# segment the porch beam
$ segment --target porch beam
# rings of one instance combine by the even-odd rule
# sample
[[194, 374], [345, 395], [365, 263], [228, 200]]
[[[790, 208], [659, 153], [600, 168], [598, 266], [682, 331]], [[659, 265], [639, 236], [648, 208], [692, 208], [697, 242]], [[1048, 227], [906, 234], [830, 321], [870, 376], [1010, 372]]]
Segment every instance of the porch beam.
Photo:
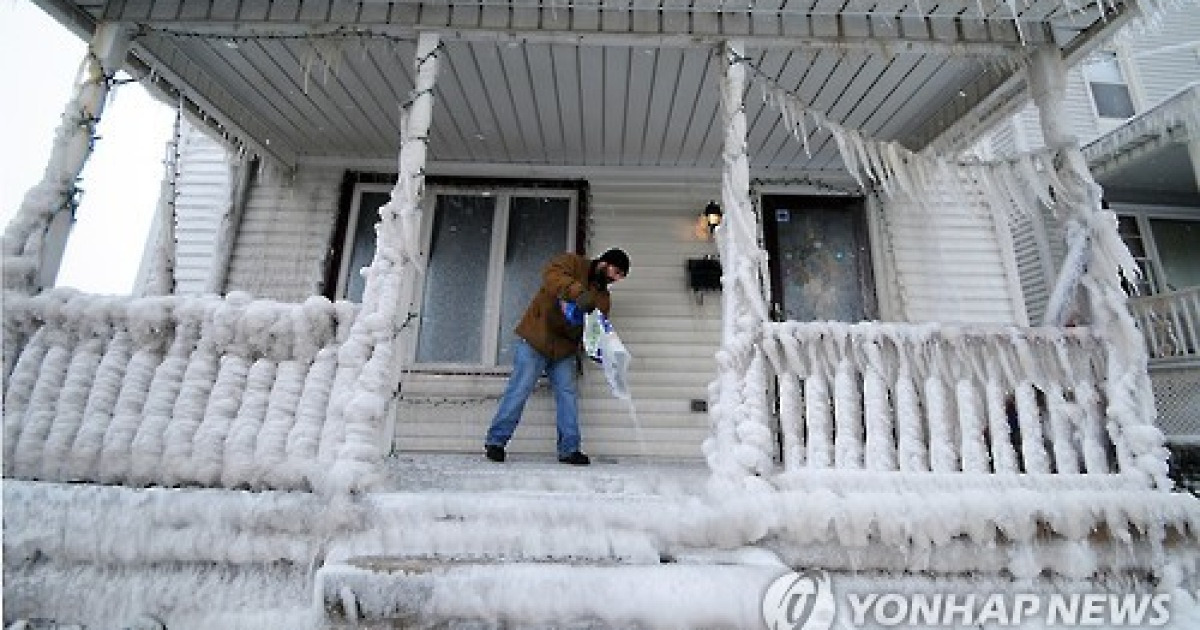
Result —
[[86, 53], [84, 73], [64, 111], [54, 139], [50, 157], [42, 178], [26, 195], [16, 216], [6, 229], [3, 237], [4, 287], [32, 292], [53, 286], [73, 222], [77, 190], [75, 184], [93, 150], [96, 129], [113, 86], [116, 74], [130, 47], [130, 30], [123, 25], [104, 22], [97, 27]]
[[[135, 53], [127, 62], [129, 70], [144, 86], [173, 102], [177, 102], [218, 137], [233, 144], [239, 144], [285, 173], [294, 170], [297, 159], [294, 148], [283, 146], [277, 141], [272, 146], [271, 136], [279, 137], [262, 118], [243, 106], [197, 64], [193, 62], [176, 47], [163, 39], [153, 44], [142, 39], [134, 42]], [[180, 87], [191, 86], [192, 90]]]
[[607, 9], [585, 6], [568, 7], [473, 4], [440, 5], [435, 3], [352, 3], [330, 0], [305, 2], [302, 10], [286, 10], [223, 0], [144, 0], [137, 2], [109, 2], [97, 19], [145, 24], [199, 36], [239, 37], [340, 32], [352, 35], [382, 30], [401, 37], [422, 30], [452, 31], [457, 38], [492, 37], [494, 33], [524, 39], [553, 42], [684, 46], [717, 45], [729, 38], [739, 38], [752, 48], [805, 46], [879, 50], [892, 53], [917, 52], [998, 56], [1026, 46], [1055, 41], [1051, 23], [1043, 20], [1013, 20], [1004, 14], [966, 18], [946, 12], [933, 15], [772, 10], [725, 11], [653, 5], [647, 8]]

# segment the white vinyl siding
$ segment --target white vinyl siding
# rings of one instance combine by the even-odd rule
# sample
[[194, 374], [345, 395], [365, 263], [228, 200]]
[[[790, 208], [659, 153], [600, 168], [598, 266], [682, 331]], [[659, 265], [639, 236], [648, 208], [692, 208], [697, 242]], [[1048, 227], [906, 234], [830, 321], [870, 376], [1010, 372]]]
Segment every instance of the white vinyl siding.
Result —
[[[213, 264], [213, 254], [221, 219], [230, 207], [232, 182], [229, 155], [224, 146], [210, 137], [200, 128], [184, 120], [180, 136], [178, 176], [176, 180], [175, 217], [176, 258], [175, 274], [176, 293], [182, 295], [196, 295], [204, 293]], [[143, 283], [154, 260], [151, 251], [147, 251], [142, 261], [138, 277], [139, 286]], [[157, 216], [151, 229], [157, 234], [163, 229]], [[147, 246], [152, 248], [158, 239], [150, 238]]]
[[1001, 238], [990, 209], [983, 203], [982, 194], [975, 193], [965, 209], [954, 195], [947, 194], [924, 204], [885, 201], [884, 220], [891, 249], [889, 258], [894, 266], [890, 276], [876, 282], [896, 282], [902, 320], [912, 322], [1023, 324], [1023, 301], [1019, 293], [1019, 281], [1010, 249], [1000, 245], [1008, 239]]
[[1136, 89], [1147, 109], [1152, 107], [1174, 94], [1185, 86], [1200, 81], [1200, 11], [1182, 8], [1173, 11], [1154, 29], [1127, 43], [1128, 64], [1131, 69], [1130, 81], [1136, 84]]
[[321, 294], [325, 258], [334, 221], [338, 214], [338, 200], [343, 168], [301, 166], [292, 177], [286, 178], [265, 172], [261, 174], [250, 192], [241, 226], [232, 251], [226, 291], [241, 290], [259, 297], [295, 302], [302, 301], [308, 296]]

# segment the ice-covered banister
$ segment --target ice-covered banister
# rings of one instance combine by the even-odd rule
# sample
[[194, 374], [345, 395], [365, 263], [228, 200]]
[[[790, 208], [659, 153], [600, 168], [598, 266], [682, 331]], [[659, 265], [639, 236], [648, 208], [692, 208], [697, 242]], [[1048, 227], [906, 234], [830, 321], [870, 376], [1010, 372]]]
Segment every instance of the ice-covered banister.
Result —
[[415, 65], [415, 83], [410, 99], [401, 106], [401, 132], [397, 179], [389, 200], [379, 211], [379, 221], [376, 225], [376, 250], [371, 264], [364, 270], [365, 284], [362, 307], [339, 354], [339, 365], [327, 423], [345, 427], [340, 456], [325, 480], [330, 491], [351, 490], [370, 484], [379, 461], [392, 441], [387, 421], [389, 405], [397, 389], [401, 351], [399, 344], [407, 319], [417, 273], [420, 230], [420, 202], [423, 194], [428, 141], [439, 55], [442, 49], [440, 35], [424, 31], [418, 36]]
[[34, 292], [53, 285], [73, 220], [77, 193], [76, 183], [92, 150], [96, 128], [115, 80], [115, 74], [121, 68], [130, 47], [131, 30], [127, 24], [101, 23], [96, 28], [84, 60], [81, 74], [71, 99], [66, 106], [54, 139], [49, 160], [40, 182], [28, 191], [18, 211], [5, 230], [3, 237], [3, 285], [5, 289]]
[[1116, 215], [1102, 207], [1102, 189], [1093, 177], [1077, 140], [1067, 131], [1068, 123], [1065, 111], [1066, 65], [1058, 47], [1042, 46], [1031, 55], [1028, 71], [1029, 84], [1047, 146], [1058, 153], [1054, 168], [1058, 185], [1054, 191], [1054, 209], [1065, 227], [1068, 250], [1047, 307], [1046, 324], [1056, 326], [1087, 324], [1102, 332], [1108, 353], [1105, 386], [1109, 431], [1129, 448], [1129, 463], [1121, 469], [1161, 488], [1170, 487], [1163, 435], [1155, 425], [1156, 409], [1147, 368], [1148, 354], [1142, 337], [1130, 312], [1120, 278], [1133, 278], [1139, 270], [1119, 235]]
[[766, 487], [764, 482], [755, 482], [756, 476], [770, 473], [774, 440], [767, 421], [766, 372], [761, 346], [763, 327], [768, 318], [760, 271], [766, 255], [758, 245], [758, 229], [750, 198], [746, 119], [743, 99], [747, 79], [745, 48], [741, 41], [731, 40], [721, 46], [722, 65], [721, 100], [724, 132], [722, 184], [723, 224], [715, 232], [723, 269], [722, 324], [721, 346], [717, 353], [717, 377], [709, 386], [711, 434], [704, 442], [703, 449], [713, 475], [714, 489], [730, 490], [748, 487]]

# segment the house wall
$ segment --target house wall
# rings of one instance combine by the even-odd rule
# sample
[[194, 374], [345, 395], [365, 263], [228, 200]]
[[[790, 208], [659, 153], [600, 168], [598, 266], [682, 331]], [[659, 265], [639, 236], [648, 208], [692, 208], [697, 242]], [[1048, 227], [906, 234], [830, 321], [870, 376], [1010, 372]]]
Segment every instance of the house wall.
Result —
[[[224, 146], [209, 136], [198, 126], [192, 124], [185, 118], [182, 124], [179, 141], [179, 168], [176, 180], [175, 213], [176, 256], [175, 273], [176, 293], [182, 295], [198, 295], [204, 293], [213, 263], [212, 253], [220, 223], [231, 202], [231, 176], [230, 159]], [[150, 238], [134, 286], [143, 287], [149, 276], [154, 259], [153, 249], [158, 243], [157, 238]], [[158, 234], [162, 231], [161, 216], [155, 215], [150, 234]]]
[[933, 192], [932, 198], [919, 202], [909, 200], [887, 202], [878, 217], [885, 225], [882, 231], [891, 242], [883, 244], [891, 250], [885, 254], [890, 258], [900, 321], [912, 322], [1026, 324], [1025, 309], [1020, 289], [1020, 279], [1008, 234], [996, 225], [1005, 218], [995, 216], [980, 192], [964, 188], [965, 198], [949, 188]]
[[250, 190], [240, 228], [233, 246], [225, 290], [244, 290], [256, 296], [284, 301], [301, 301], [307, 296], [321, 293], [323, 266], [332, 228], [338, 214], [338, 196], [343, 169], [301, 165], [293, 175], [285, 176], [265, 170]]
[[[1200, 81], [1200, 11], [1171, 10], [1155, 29], [1119, 40], [1116, 49], [1121, 53], [1124, 71], [1138, 111], [1146, 111], [1192, 83]], [[1069, 69], [1066, 99], [1066, 118], [1069, 130], [1085, 145], [1112, 129], [1114, 123], [1098, 118], [1080, 66]], [[1036, 106], [1029, 103], [980, 142], [995, 155], [1007, 155], [1044, 147]]]
[[[585, 451], [598, 456], [650, 455], [689, 458], [700, 457], [700, 444], [709, 432], [707, 413], [692, 410], [692, 399], [707, 401], [707, 385], [717, 373], [714, 357], [720, 337], [720, 296], [712, 293], [698, 300], [686, 286], [686, 259], [717, 253], [715, 243], [697, 237], [694, 228], [700, 208], [719, 195], [715, 181], [664, 181], [658, 177], [590, 177], [589, 252], [596, 253], [613, 246], [627, 250], [632, 262], [629, 278], [613, 286], [612, 322], [633, 358], [629, 380], [634, 408], [612, 397], [600, 367], [585, 361], [580, 382], [580, 411]], [[478, 450], [507, 380], [502, 376], [454, 377], [406, 374], [396, 429], [397, 450]], [[554, 453], [554, 404], [548, 388], [542, 385], [528, 403], [521, 425], [509, 447], [511, 453]]]
[[[720, 337], [720, 294], [695, 295], [687, 288], [686, 259], [717, 254], [716, 244], [695, 234], [698, 213], [710, 199], [719, 198], [718, 181], [712, 176], [624, 171], [589, 174], [589, 248], [593, 253], [616, 245], [629, 251], [634, 265], [628, 279], [614, 286], [613, 322], [634, 359], [631, 376], [634, 411], [611, 396], [601, 371], [591, 364], [583, 366], [580, 402], [586, 449], [598, 456], [636, 455], [644, 451], [659, 456], [699, 457], [701, 442], [709, 433], [707, 413], [692, 410], [695, 403], [707, 400], [707, 386], [716, 373], [714, 356]], [[976, 194], [965, 205], [947, 189], [936, 200], [923, 204], [871, 200], [871, 234], [881, 318], [891, 321], [1019, 324], [1022, 311], [1015, 263], [990, 211]], [[295, 303], [321, 290], [322, 263], [336, 216], [343, 166], [304, 165], [292, 179], [262, 176], [253, 185], [233, 252], [226, 289]], [[396, 415], [396, 448], [403, 450], [470, 450], [478, 448], [506, 381], [503, 375], [453, 376], [406, 372]], [[553, 453], [554, 405], [544, 386], [531, 399], [523, 423], [510, 447], [513, 452]], [[525, 176], [554, 177], [555, 173], [521, 173]], [[199, 240], [207, 235], [195, 232], [188, 237]]]

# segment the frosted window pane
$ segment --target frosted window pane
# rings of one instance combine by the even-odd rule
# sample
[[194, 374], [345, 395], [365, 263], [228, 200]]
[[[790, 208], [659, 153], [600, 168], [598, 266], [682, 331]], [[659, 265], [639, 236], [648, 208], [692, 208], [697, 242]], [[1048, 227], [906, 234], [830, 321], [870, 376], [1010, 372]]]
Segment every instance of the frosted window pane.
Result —
[[1151, 219], [1150, 224], [1154, 242], [1157, 248], [1164, 274], [1165, 291], [1173, 291], [1191, 287], [1200, 286], [1200, 222], [1184, 220]]
[[516, 336], [513, 331], [529, 302], [541, 284], [541, 271], [550, 258], [566, 250], [567, 232], [569, 225], [569, 200], [564, 198], [544, 198], [516, 197], [511, 202], [504, 266], [499, 341], [496, 360], [498, 365], [511, 365], [513, 346]]
[[1114, 118], [1123, 119], [1131, 117], [1135, 114], [1135, 110], [1129, 89], [1126, 85], [1120, 84], [1092, 83], [1091, 88], [1098, 115], [1104, 118]]
[[375, 252], [376, 240], [375, 227], [379, 219], [378, 211], [390, 198], [390, 192], [363, 192], [360, 197], [360, 203], [351, 246], [351, 251], [345, 287], [345, 299], [354, 302], [361, 302], [365, 286], [365, 280], [361, 273], [362, 269], [371, 263]]
[[495, 197], [456, 195], [442, 195], [437, 198], [423, 298], [417, 356], [418, 362], [476, 363], [481, 362], [482, 329], [494, 214]]
[[869, 309], [865, 294], [869, 283], [866, 243], [861, 240], [855, 213], [849, 210], [812, 208], [798, 210], [776, 209], [773, 216], [777, 229], [779, 265], [783, 290], [782, 301], [785, 319], [799, 321], [818, 321], [825, 320], [857, 322], [867, 318]]

